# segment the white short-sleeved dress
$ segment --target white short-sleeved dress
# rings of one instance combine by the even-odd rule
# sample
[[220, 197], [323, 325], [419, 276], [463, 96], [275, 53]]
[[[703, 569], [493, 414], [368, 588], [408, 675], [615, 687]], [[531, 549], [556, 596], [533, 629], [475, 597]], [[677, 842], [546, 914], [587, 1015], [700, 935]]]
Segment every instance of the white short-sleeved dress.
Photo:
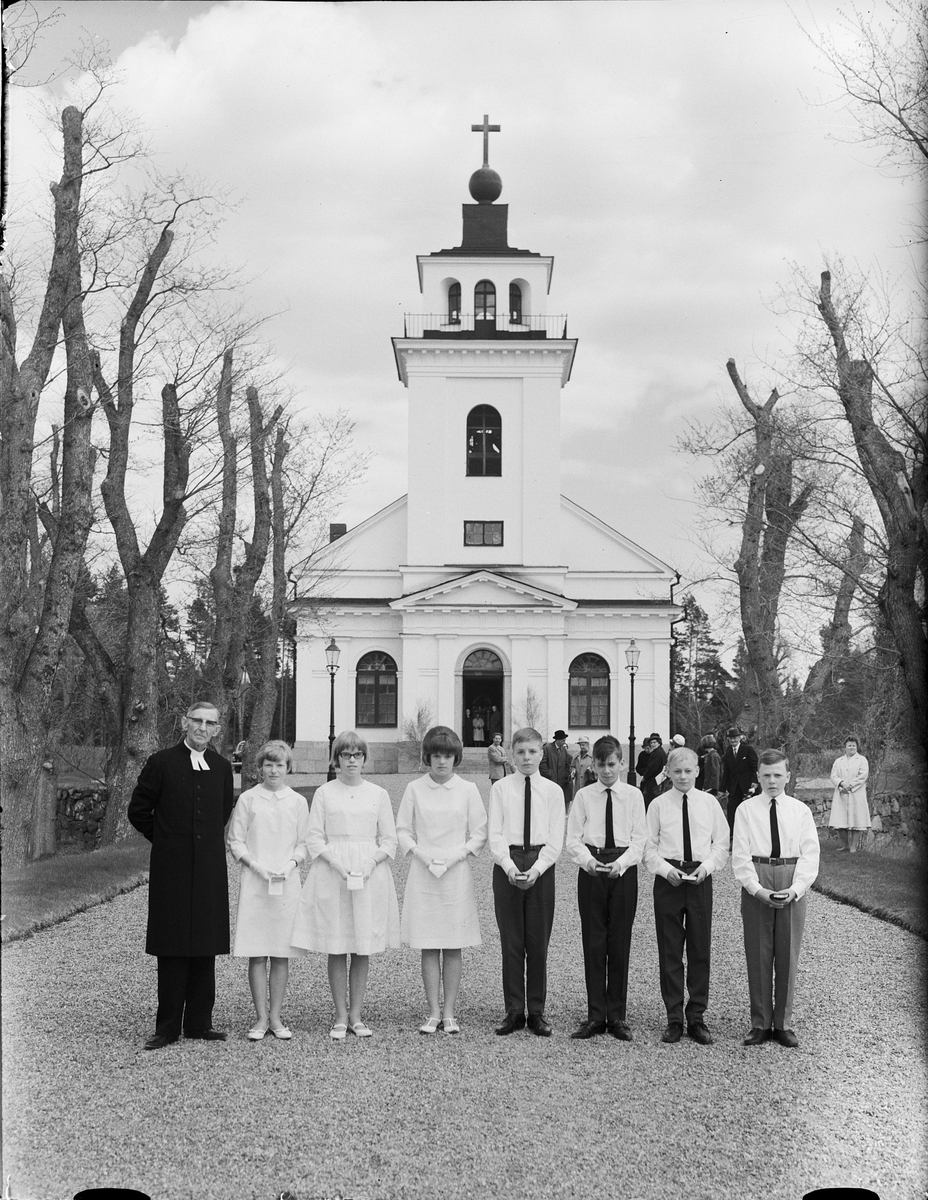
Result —
[[[475, 855], [480, 852], [487, 839], [487, 816], [476, 785], [455, 776], [441, 784], [426, 775], [407, 785], [397, 813], [397, 832], [400, 848], [406, 854], [416, 845], [431, 859], [446, 859], [462, 851]], [[417, 949], [457, 949], [481, 944], [475, 889], [468, 859], [453, 865], [438, 879], [417, 858], [410, 861], [402, 911], [401, 932], [403, 943]]]
[[346, 882], [322, 854], [331, 854], [348, 872], [361, 870], [379, 847], [393, 859], [398, 844], [390, 798], [384, 789], [363, 780], [350, 786], [336, 780], [327, 782], [314, 793], [309, 816], [308, 847], [312, 862], [298, 903], [290, 939], [296, 948], [331, 954], [371, 955], [400, 945], [398, 904], [390, 863], [379, 862], [361, 890], [349, 891]]
[[[305, 797], [288, 787], [276, 792], [259, 785], [240, 794], [230, 821], [227, 836], [228, 847], [236, 860], [247, 854], [251, 859], [272, 871], [283, 870], [290, 858], [302, 864], [308, 856], [309, 808]], [[300, 895], [300, 874], [296, 870], [283, 882], [283, 895], [269, 895], [268, 882], [243, 865], [241, 872], [239, 899], [232, 950], [232, 956], [263, 957], [298, 957], [306, 952], [291, 945], [290, 932]]]
[[[856, 830], [867, 830], [872, 826], [865, 785], [869, 775], [869, 766], [866, 758], [858, 753], [851, 757], [845, 755], [837, 759], [832, 767], [831, 780], [835, 785], [828, 825], [833, 828]], [[841, 783], [850, 788], [850, 792], [842, 792], [839, 787]]]

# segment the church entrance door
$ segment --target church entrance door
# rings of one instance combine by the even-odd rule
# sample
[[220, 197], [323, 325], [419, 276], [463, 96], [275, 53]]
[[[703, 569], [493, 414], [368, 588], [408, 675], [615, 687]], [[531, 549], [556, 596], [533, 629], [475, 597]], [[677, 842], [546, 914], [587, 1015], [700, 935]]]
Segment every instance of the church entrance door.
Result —
[[469, 655], [463, 666], [463, 727], [461, 731], [462, 743], [467, 747], [486, 747], [492, 739], [492, 733], [496, 731], [503, 732], [503, 664], [497, 655], [488, 650], [478, 650]]

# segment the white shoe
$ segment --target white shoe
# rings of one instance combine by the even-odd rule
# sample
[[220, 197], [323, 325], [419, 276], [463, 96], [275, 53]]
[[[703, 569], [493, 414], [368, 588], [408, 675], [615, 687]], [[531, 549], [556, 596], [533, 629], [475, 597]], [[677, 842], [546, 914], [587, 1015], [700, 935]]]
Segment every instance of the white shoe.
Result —
[[432, 1035], [436, 1034], [442, 1025], [441, 1019], [437, 1017], [429, 1017], [425, 1023], [419, 1029], [419, 1033], [427, 1035]]

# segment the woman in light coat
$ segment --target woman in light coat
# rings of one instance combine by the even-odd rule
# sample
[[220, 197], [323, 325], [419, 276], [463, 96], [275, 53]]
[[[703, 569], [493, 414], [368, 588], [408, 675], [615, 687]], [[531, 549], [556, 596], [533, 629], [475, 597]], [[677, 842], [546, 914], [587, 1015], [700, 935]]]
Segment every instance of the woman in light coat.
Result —
[[865, 787], [869, 772], [868, 760], [858, 752], [858, 743], [856, 737], [850, 736], [845, 741], [845, 754], [836, 760], [831, 771], [831, 779], [835, 786], [828, 826], [837, 830], [841, 844], [839, 849], [853, 853], [858, 850], [863, 833], [870, 828], [871, 821]]

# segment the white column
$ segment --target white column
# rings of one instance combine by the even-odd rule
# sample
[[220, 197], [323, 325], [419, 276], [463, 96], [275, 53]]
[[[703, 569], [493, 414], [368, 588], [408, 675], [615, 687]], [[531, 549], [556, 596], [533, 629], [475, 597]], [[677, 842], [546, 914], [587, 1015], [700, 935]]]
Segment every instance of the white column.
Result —
[[653, 696], [654, 700], [654, 731], [659, 731], [666, 740], [676, 731], [670, 729], [670, 639], [655, 639], [652, 643], [654, 664]]
[[567, 730], [568, 704], [564, 675], [565, 670], [564, 657], [565, 638], [561, 636], [547, 636], [547, 713], [548, 729], [540, 731], [547, 740], [556, 728]]
[[401, 704], [398, 716], [398, 737], [402, 740], [404, 722], [415, 718], [417, 707], [420, 658], [420, 634], [403, 632], [401, 636], [402, 642], [401, 681]]
[[[510, 640], [510, 653], [511, 671], [509, 707], [508, 717], [509, 723], [509, 739], [516, 729], [520, 727], [524, 711], [528, 681], [527, 671], [528, 659], [528, 636], [511, 635]], [[518, 710], [517, 716], [514, 710]]]
[[455, 667], [459, 638], [457, 634], [438, 634], [437, 638], [438, 642], [438, 687], [437, 722], [446, 725], [455, 730], [461, 729], [457, 707]]
[[296, 652], [296, 706], [295, 737], [297, 742], [308, 742], [319, 738], [324, 731], [312, 728], [314, 722], [318, 724], [319, 716], [313, 703], [315, 690], [314, 677], [314, 666], [317, 655], [322, 654], [322, 638], [298, 636]]

